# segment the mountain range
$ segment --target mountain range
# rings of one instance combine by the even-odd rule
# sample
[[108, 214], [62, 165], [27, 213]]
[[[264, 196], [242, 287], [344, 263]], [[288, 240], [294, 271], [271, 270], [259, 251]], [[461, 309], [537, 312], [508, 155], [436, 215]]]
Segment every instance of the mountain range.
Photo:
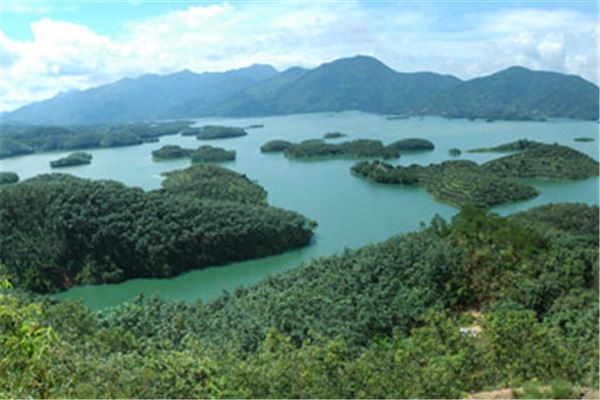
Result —
[[63, 93], [50, 99], [29, 104], [4, 115], [5, 122], [13, 123], [65, 125], [146, 121], [173, 118], [189, 118], [211, 116], [241, 117], [353, 110], [382, 114], [421, 115], [436, 115], [455, 118], [517, 119], [567, 118], [591, 120], [598, 120], [598, 86], [577, 76], [553, 72], [535, 71], [520, 67], [512, 67], [485, 77], [463, 80], [453, 76], [427, 72], [404, 73], [393, 70], [375, 58], [364, 56], [355, 56], [323, 64], [313, 69], [294, 67], [281, 72], [268, 65], [257, 65], [225, 72], [194, 73], [188, 70], [166, 75], [147, 74], [135, 79], [125, 78], [113, 83], [85, 90]]

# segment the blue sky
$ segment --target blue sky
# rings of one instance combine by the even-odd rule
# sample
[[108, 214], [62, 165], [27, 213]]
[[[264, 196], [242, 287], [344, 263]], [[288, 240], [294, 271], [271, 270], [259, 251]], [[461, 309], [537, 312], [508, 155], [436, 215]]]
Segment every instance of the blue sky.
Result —
[[0, 107], [7, 110], [69, 90], [86, 88], [145, 73], [171, 73], [185, 68], [195, 71], [220, 71], [258, 63], [269, 63], [280, 69], [296, 65], [312, 67], [337, 58], [363, 54], [375, 56], [393, 68], [402, 71], [431, 71], [452, 74], [465, 79], [492, 73], [512, 65], [577, 74], [593, 82], [598, 82], [598, 1], [369, 1], [363, 0], [329, 1], [84, 1], [5, 0], [1, 3], [0, 46], [2, 53], [2, 96]]

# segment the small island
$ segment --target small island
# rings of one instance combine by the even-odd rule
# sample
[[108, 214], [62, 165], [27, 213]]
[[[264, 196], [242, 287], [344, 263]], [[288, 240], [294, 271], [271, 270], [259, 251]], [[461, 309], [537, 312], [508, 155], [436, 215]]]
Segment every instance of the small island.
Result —
[[384, 146], [380, 140], [361, 139], [335, 144], [327, 143], [321, 139], [310, 139], [293, 145], [284, 151], [286, 157], [295, 158], [329, 158], [333, 157], [362, 158], [381, 157], [385, 159], [392, 158], [398, 158], [399, 154], [397, 150]]
[[387, 146], [390, 148], [399, 151], [424, 151], [433, 150], [435, 147], [433, 143], [425, 139], [417, 138], [408, 138], [393, 142]]
[[168, 172], [161, 174], [167, 178], [162, 181], [161, 185], [166, 194], [184, 196], [191, 196], [199, 199], [236, 202], [244, 204], [267, 206], [267, 194], [266, 190], [246, 176], [222, 167], [212, 164], [197, 164], [185, 169]]
[[177, 145], [166, 145], [158, 149], [153, 151], [152, 154], [153, 158], [158, 159], [173, 159], [186, 158], [191, 156], [194, 151], [193, 149], [189, 149], [183, 148]]
[[501, 145], [493, 147], [486, 147], [468, 150], [469, 153], [494, 152], [510, 152], [526, 150], [542, 146], [545, 144], [543, 143], [526, 139], [522, 139], [516, 141]]
[[191, 154], [191, 159], [193, 163], [214, 162], [221, 162], [234, 161], [236, 157], [236, 152], [233, 150], [227, 150], [219, 147], [215, 147], [207, 145], [200, 147]]
[[88, 153], [82, 152], [74, 152], [65, 157], [52, 161], [50, 163], [51, 168], [58, 168], [74, 166], [90, 164], [92, 159], [92, 155]]
[[0, 185], [13, 184], [18, 182], [19, 181], [19, 177], [17, 173], [8, 171], [3, 171], [1, 172], [0, 173]]
[[[408, 166], [396, 166], [376, 161], [371, 163], [363, 162], [354, 165], [351, 170], [353, 174], [384, 184], [396, 184], [421, 186], [439, 200], [458, 207], [472, 206], [485, 208], [500, 204], [528, 199], [537, 196], [537, 191], [532, 187], [516, 181], [517, 178], [537, 178], [577, 180], [599, 175], [599, 163], [584, 154], [568, 147], [552, 144], [538, 143], [534, 146], [526, 145], [526, 150], [489, 161], [481, 165], [471, 161], [454, 160], [427, 166], [414, 165]], [[496, 147], [499, 148], [514, 148], [516, 142]]]
[[325, 139], [335, 139], [344, 137], [348, 135], [346, 135], [340, 132], [327, 132], [329, 133], [325, 133], [323, 137]]
[[393, 115], [392, 116], [388, 116], [387, 115], [386, 120], [403, 120], [411, 118], [407, 115]]
[[283, 140], [272, 140], [265, 143], [265, 144], [260, 147], [261, 152], [265, 153], [278, 152], [282, 152], [293, 146], [293, 143]]
[[248, 134], [244, 129], [237, 127], [233, 127], [217, 126], [209, 125], [201, 128], [200, 129], [196, 136], [198, 140], [211, 140], [233, 138], [245, 136]]
[[590, 137], [578, 137], [574, 138], [574, 141], [579, 142], [593, 142], [594, 140], [594, 138]]
[[449, 155], [453, 157], [457, 157], [461, 155], [461, 150], [457, 148], [453, 148], [449, 149]]
[[537, 191], [532, 187], [506, 179], [501, 179], [491, 174], [482, 173], [482, 168], [472, 161], [453, 160], [427, 166], [413, 165], [407, 167], [401, 166], [394, 166], [380, 161], [358, 163], [351, 168], [353, 174], [382, 184], [396, 184], [422, 187], [438, 200], [457, 207], [471, 206], [485, 208], [504, 203], [529, 199], [537, 196]]
[[264, 124], [252, 124], [248, 126], [244, 129], [256, 129], [263, 128], [264, 126]]

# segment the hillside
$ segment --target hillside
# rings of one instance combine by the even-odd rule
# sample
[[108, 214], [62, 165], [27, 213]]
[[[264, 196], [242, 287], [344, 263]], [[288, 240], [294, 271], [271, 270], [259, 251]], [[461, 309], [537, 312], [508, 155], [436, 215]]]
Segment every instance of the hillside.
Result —
[[187, 70], [167, 75], [144, 75], [136, 79], [126, 78], [113, 83], [82, 91], [74, 91], [58, 95], [51, 99], [30, 104], [6, 115], [7, 121], [15, 121], [30, 124], [45, 124], [62, 125], [104, 123], [150, 121], [174, 116], [176, 107], [193, 100], [198, 104], [205, 105], [223, 96], [236, 92], [261, 80], [269, 78], [278, 73], [273, 67], [265, 65], [254, 65], [249, 67], [220, 73], [206, 73], [198, 74]]
[[59, 125], [143, 121], [165, 118], [190, 118], [206, 116], [231, 116], [236, 117], [353, 110], [382, 114], [409, 115], [437, 115], [455, 118], [518, 119], [570, 118], [592, 120], [598, 119], [598, 86], [579, 77], [552, 72], [534, 71], [519, 67], [512, 67], [489, 76], [463, 81], [453, 76], [427, 72], [404, 73], [393, 70], [374, 57], [356, 56], [325, 63], [313, 69], [294, 67], [279, 73], [270, 65], [258, 65], [221, 73], [196, 73], [184, 71], [168, 75], [145, 75], [136, 79], [127, 79], [83, 91], [60, 94], [51, 99], [27, 105], [5, 115], [5, 121], [15, 123]]
[[515, 119], [540, 119], [554, 117], [590, 120], [598, 120], [599, 99], [599, 87], [577, 76], [561, 74], [556, 72], [534, 71], [521, 67], [512, 67], [491, 75], [466, 81], [439, 94], [427, 108], [426, 113], [458, 118]]
[[425, 229], [339, 255], [316, 260], [252, 286], [227, 293], [207, 304], [191, 304], [143, 298], [97, 314], [74, 301], [58, 302], [9, 290], [0, 292], [0, 317], [4, 328], [0, 337], [0, 356], [5, 367], [0, 370], [0, 393], [3, 397], [154, 398], [464, 398], [473, 393], [501, 388], [552, 385], [564, 394], [580, 393], [580, 386], [598, 388], [598, 207], [574, 204], [544, 206], [506, 219], [474, 209], [463, 210], [449, 223], [437, 217]]
[[323, 64], [312, 70], [290, 70], [283, 76], [279, 76], [259, 83], [204, 109], [193, 110], [195, 115], [214, 115], [241, 116], [267, 114], [283, 114], [331, 111], [358, 110], [375, 113], [420, 113], [436, 94], [458, 84], [460, 80], [452, 76], [429, 73], [400, 73], [393, 70], [375, 58], [363, 56], [356, 56]]

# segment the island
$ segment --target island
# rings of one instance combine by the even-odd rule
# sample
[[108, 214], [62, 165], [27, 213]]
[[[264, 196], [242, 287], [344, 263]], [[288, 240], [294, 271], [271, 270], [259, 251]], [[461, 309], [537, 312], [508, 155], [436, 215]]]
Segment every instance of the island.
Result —
[[193, 149], [189, 149], [183, 148], [177, 145], [164, 145], [159, 149], [152, 151], [153, 158], [158, 159], [174, 159], [187, 158], [191, 156], [194, 151]]
[[265, 153], [278, 152], [282, 152], [293, 146], [293, 143], [283, 140], [272, 140], [267, 142], [260, 147], [261, 152]]
[[150, 123], [139, 123], [108, 125], [104, 124], [75, 126], [43, 126], [7, 125], [0, 127], [0, 158], [30, 154], [35, 152], [69, 150], [76, 150], [137, 145], [150, 142], [156, 142], [161, 136], [178, 134], [193, 124], [193, 121], [172, 121], [174, 122]]
[[82, 152], [74, 152], [65, 157], [52, 161], [50, 163], [51, 168], [58, 168], [74, 166], [90, 164], [92, 159], [92, 155], [88, 153]]
[[219, 201], [231, 201], [246, 204], [267, 206], [267, 191], [247, 176], [213, 164], [197, 164], [185, 169], [167, 172], [162, 174], [165, 178], [161, 184], [164, 191], [171, 195], [190, 196], [195, 198], [208, 199]]
[[191, 153], [191, 158], [192, 162], [196, 163], [203, 162], [221, 162], [234, 161], [236, 157], [236, 152], [233, 150], [227, 150], [222, 148], [206, 145], [200, 147]]
[[457, 148], [453, 148], [449, 149], [449, 155], [455, 157], [457, 157], [461, 155], [461, 150]]
[[0, 171], [0, 185], [13, 184], [18, 182], [19, 181], [19, 177], [17, 173], [8, 171]]
[[597, 161], [586, 155], [572, 148], [556, 144], [542, 144], [521, 152], [486, 162], [482, 167], [484, 171], [500, 177], [537, 178], [542, 178], [564, 180], [579, 180], [599, 175], [599, 165]]
[[479, 148], [468, 150], [469, 153], [494, 152], [510, 152], [526, 150], [545, 145], [544, 143], [530, 140], [526, 139], [521, 139], [516, 141], [492, 147], [487, 147]]
[[242, 128], [236, 127], [216, 126], [212, 125], [208, 125], [201, 128], [196, 136], [198, 140], [211, 140], [233, 138], [241, 137], [247, 135], [247, 132]]
[[399, 153], [394, 149], [384, 146], [380, 140], [360, 139], [335, 144], [327, 143], [321, 139], [310, 139], [291, 146], [284, 151], [285, 157], [296, 158], [330, 158], [334, 157], [351, 158], [368, 158], [381, 157], [386, 159], [399, 157]]
[[323, 138], [326, 139], [334, 139], [341, 138], [347, 136], [347, 135], [340, 132], [328, 132], [324, 134]]
[[263, 128], [264, 126], [264, 124], [252, 124], [248, 126], [244, 129], [254, 129]]
[[11, 215], [11, 223], [0, 224], [0, 262], [10, 266], [7, 272], [24, 289], [40, 293], [51, 293], [67, 289], [75, 285], [113, 283], [135, 278], [170, 277], [186, 271], [277, 254], [304, 246], [309, 245], [316, 223], [297, 213], [266, 205], [266, 191], [242, 175], [213, 166], [194, 166], [189, 170], [177, 171], [167, 176], [163, 189], [148, 192], [116, 181], [83, 179], [67, 174], [42, 174], [15, 184], [3, 186], [0, 192], [0, 215]]
[[[439, 200], [458, 207], [469, 206], [485, 208], [504, 203], [525, 200], [537, 196], [537, 191], [532, 187], [519, 182], [516, 178], [539, 178], [577, 180], [599, 175], [599, 163], [584, 154], [573, 149], [555, 144], [545, 144], [541, 143], [520, 152], [489, 161], [481, 165], [471, 161], [455, 160], [427, 166], [414, 165], [408, 166], [394, 166], [379, 161], [358, 163], [351, 168], [353, 174], [379, 183], [421, 186]], [[508, 144], [504, 147], [509, 147], [513, 144]]]
[[391, 115], [393, 116], [388, 116], [387, 115], [386, 120], [403, 120], [408, 119], [411, 117], [407, 115]]
[[199, 134], [202, 130], [201, 128], [197, 127], [188, 127], [180, 131], [180, 135], [183, 136], [195, 136]]
[[393, 142], [387, 146], [390, 148], [399, 151], [418, 151], [433, 150], [435, 147], [433, 143], [425, 139], [417, 138], [408, 138]]
[[578, 137], [574, 138], [574, 141], [579, 142], [593, 142], [594, 140], [594, 138], [590, 137]]

